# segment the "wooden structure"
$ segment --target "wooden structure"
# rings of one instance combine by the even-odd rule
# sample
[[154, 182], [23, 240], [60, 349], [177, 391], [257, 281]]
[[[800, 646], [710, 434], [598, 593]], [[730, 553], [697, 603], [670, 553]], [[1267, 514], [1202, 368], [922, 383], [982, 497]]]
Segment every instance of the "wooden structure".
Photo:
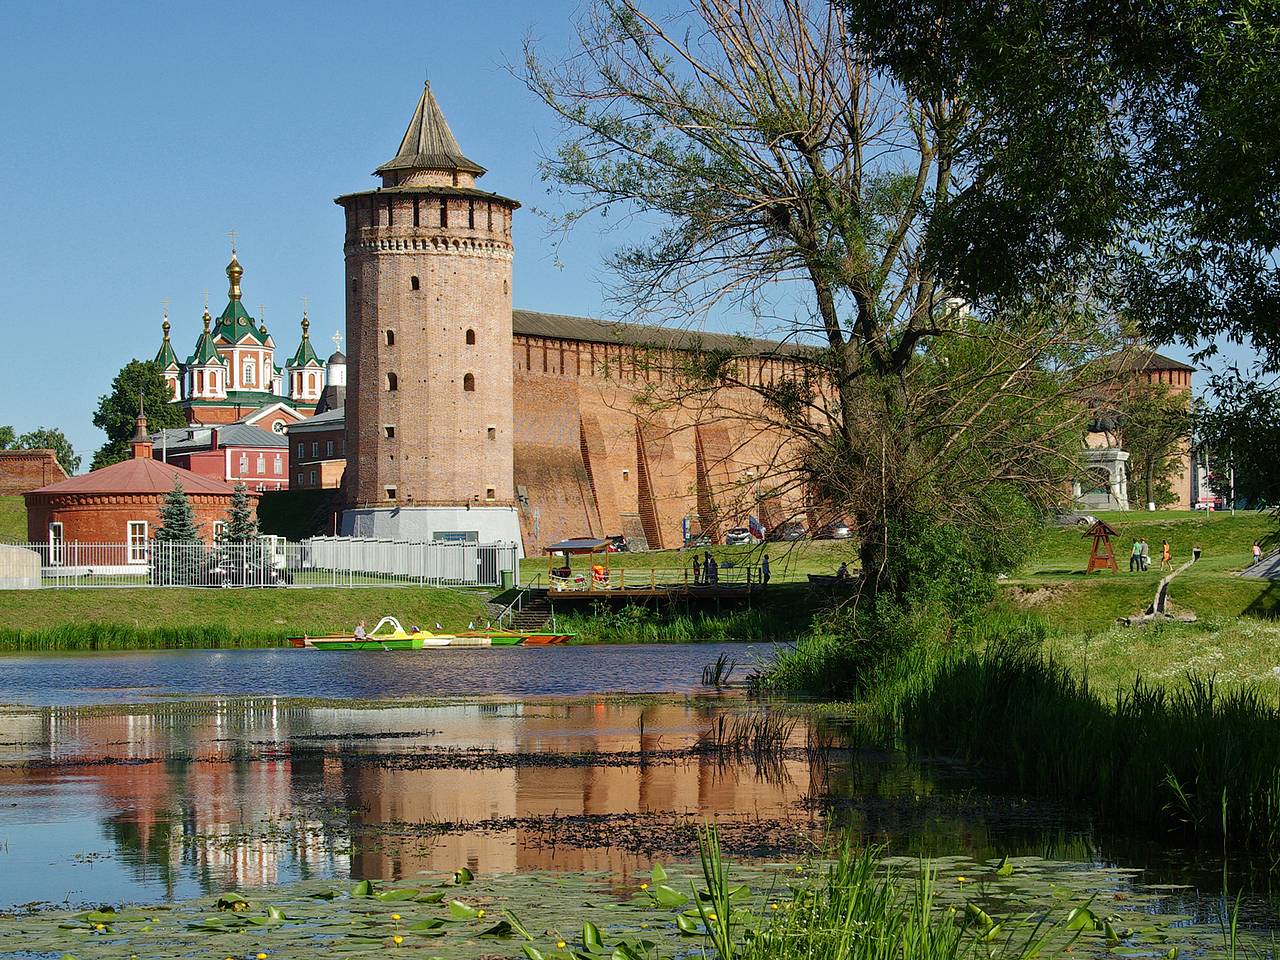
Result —
[[1118, 535], [1117, 531], [1104, 521], [1098, 520], [1084, 532], [1083, 537], [1092, 538], [1092, 547], [1086, 575], [1090, 574], [1096, 570], [1108, 568], [1118, 573], [1118, 567], [1111, 542], [1111, 538]]

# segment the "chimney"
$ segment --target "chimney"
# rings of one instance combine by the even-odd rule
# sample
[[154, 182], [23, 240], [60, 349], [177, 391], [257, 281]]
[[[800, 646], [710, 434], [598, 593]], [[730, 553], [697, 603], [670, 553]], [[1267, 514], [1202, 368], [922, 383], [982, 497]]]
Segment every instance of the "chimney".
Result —
[[210, 451], [216, 451], [219, 447], [219, 432], [217, 428], [211, 428], [210, 433]]
[[131, 453], [133, 459], [152, 459], [153, 445], [147, 431], [147, 423], [143, 403], [143, 395], [140, 390], [139, 399], [139, 408], [134, 435], [131, 441]]

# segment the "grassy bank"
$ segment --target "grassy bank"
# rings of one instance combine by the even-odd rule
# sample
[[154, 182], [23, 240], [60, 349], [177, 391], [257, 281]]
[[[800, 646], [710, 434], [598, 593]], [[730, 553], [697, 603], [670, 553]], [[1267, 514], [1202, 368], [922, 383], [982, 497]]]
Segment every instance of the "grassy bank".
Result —
[[485, 616], [483, 592], [428, 588], [396, 588], [261, 590], [215, 590], [156, 588], [0, 591], [0, 650], [269, 646], [302, 632], [317, 634], [350, 631], [361, 618], [371, 626], [383, 615], [395, 615], [404, 625], [419, 624], [429, 628], [438, 622], [450, 629], [464, 629], [469, 621]]
[[27, 517], [24, 499], [20, 496], [0, 496], [0, 542], [20, 542], [27, 540]]
[[1091, 805], [1107, 821], [1160, 839], [1179, 835], [1191, 841], [1275, 853], [1280, 852], [1280, 707], [1248, 685], [1222, 689], [1211, 679], [1195, 676], [1173, 690], [1138, 680], [1113, 695], [1090, 685], [1073, 669], [1042, 656], [1038, 649], [995, 644], [983, 650], [942, 656], [929, 664], [917, 662], [892, 693], [881, 689], [876, 703], [884, 717], [892, 716], [911, 745], [956, 756], [981, 766], [1016, 792]]

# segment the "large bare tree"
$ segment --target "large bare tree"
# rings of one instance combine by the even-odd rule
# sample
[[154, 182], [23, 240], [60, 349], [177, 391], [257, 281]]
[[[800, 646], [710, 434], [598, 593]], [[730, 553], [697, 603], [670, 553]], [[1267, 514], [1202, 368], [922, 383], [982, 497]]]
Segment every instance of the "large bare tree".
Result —
[[731, 415], [756, 419], [789, 438], [770, 474], [776, 490], [788, 486], [856, 520], [862, 563], [872, 587], [886, 587], [896, 527], [916, 516], [995, 532], [1021, 509], [1048, 506], [1074, 468], [1086, 411], [1081, 399], [1111, 330], [1097, 305], [1107, 300], [1087, 259], [1052, 241], [1055, 224], [1043, 229], [1058, 254], [1050, 271], [1042, 259], [1015, 296], [983, 301], [981, 276], [943, 271], [934, 250], [958, 243], [947, 231], [949, 205], [986, 190], [993, 174], [965, 152], [984, 122], [959, 96], [916, 97], [858, 48], [837, 8], [818, 0], [689, 0], [659, 17], [636, 0], [592, 0], [580, 22], [572, 55], [548, 64], [532, 43], [525, 48], [527, 84], [564, 120], [564, 136], [543, 173], [571, 198], [560, 222], [564, 228], [595, 212], [632, 214], [627, 228], [643, 235], [613, 256], [618, 299], [631, 312], [685, 327], [731, 312], [750, 317], [755, 333], [775, 337], [792, 374], [764, 382], [745, 355], [760, 349], [744, 340], [742, 351], [700, 351], [695, 334], [685, 337], [679, 378], [649, 392], [644, 402], [689, 404], [694, 396], [737, 387], [757, 398]]

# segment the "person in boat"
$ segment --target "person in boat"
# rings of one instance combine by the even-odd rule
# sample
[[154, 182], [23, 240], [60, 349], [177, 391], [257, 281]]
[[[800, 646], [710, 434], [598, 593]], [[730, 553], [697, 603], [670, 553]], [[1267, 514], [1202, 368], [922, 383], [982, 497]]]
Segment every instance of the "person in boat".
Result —
[[354, 632], [354, 638], [357, 640], [362, 640], [366, 639], [366, 628], [364, 620], [360, 620], [356, 626]]
[[839, 580], [848, 580], [850, 576], [847, 562], [842, 562], [836, 572], [836, 578]]
[[411, 636], [417, 634], [421, 632], [421, 628], [417, 625], [413, 625], [409, 628], [408, 632]]

